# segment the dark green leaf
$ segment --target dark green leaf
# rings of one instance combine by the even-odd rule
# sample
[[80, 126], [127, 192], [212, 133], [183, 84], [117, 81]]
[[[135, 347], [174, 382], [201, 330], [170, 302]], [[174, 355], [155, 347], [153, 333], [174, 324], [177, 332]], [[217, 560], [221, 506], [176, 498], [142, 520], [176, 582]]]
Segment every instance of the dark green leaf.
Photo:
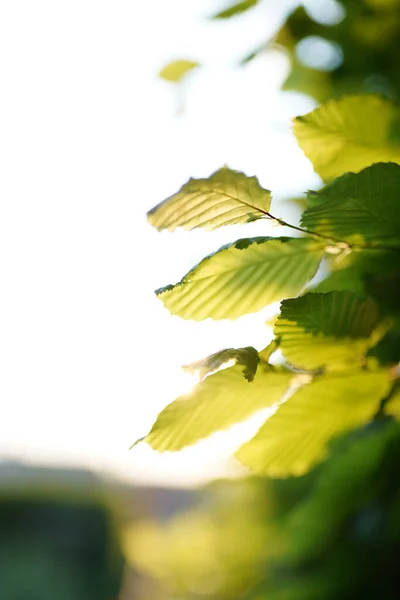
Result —
[[338, 291], [325, 294], [310, 293], [296, 299], [292, 299], [282, 302], [280, 315], [276, 323], [274, 331], [276, 336], [280, 338], [280, 348], [288, 361], [297, 367], [308, 369], [315, 369], [325, 366], [332, 368], [345, 365], [360, 364], [368, 349], [378, 341], [375, 331], [378, 323], [378, 307], [372, 299], [361, 298], [351, 292], [345, 291]]
[[318, 192], [312, 192], [311, 196], [318, 198], [318, 203], [304, 212], [301, 221], [303, 226], [312, 231], [357, 245], [368, 243], [372, 246], [375, 244], [389, 246], [400, 245], [400, 166], [392, 163], [377, 163], [357, 174], [347, 173]]

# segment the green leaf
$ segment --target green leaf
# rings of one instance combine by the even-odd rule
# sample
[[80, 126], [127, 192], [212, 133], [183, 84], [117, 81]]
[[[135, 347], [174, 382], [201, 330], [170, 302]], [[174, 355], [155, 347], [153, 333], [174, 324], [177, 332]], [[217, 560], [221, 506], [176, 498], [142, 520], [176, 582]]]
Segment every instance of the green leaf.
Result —
[[265, 217], [269, 211], [271, 200], [271, 193], [260, 186], [256, 177], [248, 177], [244, 174], [225, 167], [217, 171], [207, 179], [191, 179], [175, 194], [171, 196], [151, 210], [148, 214], [148, 221], [159, 230], [166, 229], [173, 232], [178, 226], [188, 230], [200, 227], [207, 230], [211, 230], [226, 225], [241, 224]]
[[254, 379], [260, 359], [259, 355], [256, 349], [252, 347], [236, 348], [225, 349], [215, 353], [203, 359], [184, 366], [183, 369], [193, 374], [198, 372], [200, 379], [204, 379], [209, 373], [219, 370], [225, 364], [232, 361], [237, 364], [244, 365], [243, 373], [244, 377], [250, 382]]
[[393, 163], [378, 163], [356, 174], [348, 173], [324, 187], [321, 191], [308, 193], [314, 200], [314, 206], [304, 212], [301, 219], [301, 224], [309, 230], [317, 232], [323, 235], [358, 245], [368, 244], [372, 247], [377, 244], [387, 246], [400, 245], [400, 166]]
[[293, 374], [286, 370], [274, 371], [267, 368], [258, 370], [253, 382], [250, 383], [244, 379], [242, 369], [238, 364], [233, 367], [222, 370], [208, 377], [196, 386], [191, 393], [183, 395], [168, 406], [159, 415], [156, 422], [145, 440], [151, 447], [159, 451], [174, 451], [179, 450], [209, 436], [213, 433], [227, 428], [248, 418], [260, 409], [271, 407], [282, 398], [288, 387]]
[[259, 56], [260, 54], [264, 52], [268, 49], [268, 45], [267, 43], [263, 43], [262, 45], [257, 46], [254, 50], [243, 57], [239, 62], [239, 66], [243, 67]]
[[238, 2], [219, 12], [211, 17], [213, 19], [228, 19], [232, 17], [243, 13], [247, 11], [255, 6], [259, 3], [259, 0], [242, 0]]
[[239, 240], [232, 244], [223, 247], [215, 253], [205, 258], [176, 285], [160, 289], [156, 293], [170, 312], [183, 318], [200, 321], [210, 317], [214, 319], [234, 319], [247, 313], [255, 312], [276, 301], [299, 294], [310, 279], [315, 275], [325, 249], [320, 242], [304, 238], [271, 238], [261, 237]]
[[357, 172], [376, 162], [393, 162], [400, 163], [400, 139], [396, 132], [398, 128], [399, 112], [398, 107], [391, 101], [383, 97], [372, 95], [366, 96], [347, 96], [338, 100], [332, 100], [304, 116], [296, 118], [294, 122], [294, 133], [301, 148], [313, 164], [316, 172], [325, 180], [331, 180], [347, 172]]
[[244, 445], [235, 455], [241, 462], [258, 473], [274, 477], [282, 477], [304, 474], [316, 463], [327, 455], [329, 441], [340, 434], [367, 423], [377, 411], [380, 400], [386, 393], [389, 387], [389, 378], [386, 369], [375, 372], [365, 372], [353, 374], [349, 376], [325, 376], [303, 387], [281, 406], [273, 416], [269, 418], [252, 440]]
[[316, 287], [312, 289], [312, 293], [326, 293], [334, 291], [341, 291], [345, 290], [352, 291], [361, 295], [365, 292], [365, 287], [361, 272], [356, 268], [348, 267], [332, 272], [326, 279], [319, 283]]
[[194, 69], [199, 67], [201, 65], [197, 62], [191, 61], [181, 59], [183, 60], [177, 60], [170, 63], [163, 67], [159, 73], [159, 77], [169, 82], [178, 83], [187, 75]]
[[299, 63], [293, 54], [292, 59], [292, 67], [288, 76], [282, 86], [282, 91], [291, 91], [300, 92], [312, 96], [319, 102], [323, 102], [330, 98], [332, 91], [331, 79], [329, 73], [311, 68]]
[[327, 294], [309, 293], [299, 298], [283, 301], [281, 307], [281, 312], [274, 329], [275, 336], [280, 338], [280, 348], [289, 362], [297, 367], [313, 370], [328, 365], [330, 369], [339, 366], [360, 364], [369, 347], [375, 344], [378, 340], [372, 335], [378, 323], [378, 307], [372, 299], [359, 297], [351, 292], [345, 291], [336, 291]]

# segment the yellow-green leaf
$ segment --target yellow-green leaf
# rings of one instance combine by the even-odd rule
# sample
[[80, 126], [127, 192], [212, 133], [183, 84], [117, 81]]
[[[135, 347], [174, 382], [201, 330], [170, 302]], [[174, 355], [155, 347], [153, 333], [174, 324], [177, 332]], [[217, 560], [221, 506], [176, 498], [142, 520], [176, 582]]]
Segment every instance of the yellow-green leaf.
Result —
[[294, 132], [300, 147], [313, 164], [316, 172], [326, 181], [333, 179], [347, 172], [358, 172], [376, 162], [391, 162], [400, 163], [400, 138], [398, 134], [398, 127], [400, 115], [398, 107], [391, 101], [383, 97], [373, 95], [347, 96], [337, 100], [332, 100], [308, 114], [294, 119]]
[[158, 451], [174, 451], [179, 450], [209, 436], [215, 432], [220, 431], [245, 420], [260, 409], [271, 407], [282, 398], [288, 387], [293, 374], [287, 370], [273, 371], [267, 368], [259, 368], [253, 382], [248, 382], [243, 376], [242, 366], [236, 365], [209, 376], [195, 387], [191, 393], [183, 395], [168, 406], [159, 415], [156, 422], [144, 441]]
[[328, 454], [328, 443], [338, 435], [369, 422], [379, 408], [380, 399], [386, 394], [389, 387], [388, 370], [373, 372], [360, 372], [346, 376], [333, 375], [325, 376], [303, 387], [278, 408], [276, 413], [268, 419], [253, 439], [242, 447], [236, 455], [240, 461], [258, 473], [274, 477], [283, 477], [303, 474]]
[[258, 311], [270, 303], [298, 295], [315, 274], [317, 270], [324, 252], [324, 246], [319, 242], [304, 238], [269, 238], [261, 237], [240, 240], [230, 245], [225, 246], [215, 253], [205, 258], [176, 285], [160, 289], [156, 293], [170, 312], [183, 318], [200, 321], [210, 317], [214, 319], [234, 319], [245, 314]]
[[191, 179], [176, 193], [152, 209], [148, 214], [148, 221], [159, 230], [165, 230], [173, 231], [179, 227], [189, 230], [200, 228], [211, 230], [226, 225], [241, 224], [265, 217], [268, 213], [271, 201], [271, 192], [261, 187], [256, 177], [249, 177], [244, 174], [225, 167], [217, 171], [207, 179]]

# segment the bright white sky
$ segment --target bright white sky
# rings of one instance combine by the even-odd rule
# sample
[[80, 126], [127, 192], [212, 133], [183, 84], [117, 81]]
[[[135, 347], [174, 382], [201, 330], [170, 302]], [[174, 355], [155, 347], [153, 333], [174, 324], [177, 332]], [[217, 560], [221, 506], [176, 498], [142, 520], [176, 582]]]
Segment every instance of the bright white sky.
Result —
[[[213, 232], [159, 234], [146, 223], [146, 211], [175, 191], [191, 176], [206, 176], [224, 164], [257, 176], [278, 198], [316, 184], [317, 180], [290, 133], [290, 118], [314, 107], [309, 98], [277, 92], [287, 68], [286, 58], [275, 53], [261, 57], [242, 70], [234, 69], [234, 62], [262, 42], [279, 21], [284, 2], [278, 0], [230, 23], [207, 22], [204, 17], [225, 4], [210, 0], [119, 0], [109, 1], [95, 0], [11, 0], [0, 2], [0, 194], [0, 394], [2, 405], [0, 424], [0, 456], [21, 460], [81, 465], [113, 473], [124, 478], [187, 483], [224, 472], [227, 457], [238, 440], [225, 435], [176, 455], [159, 455], [142, 445], [129, 452], [130, 443], [146, 434], [161, 409], [188, 386], [179, 366], [227, 346], [253, 345], [262, 349], [270, 336], [260, 317], [248, 316], [236, 322], [189, 323], [170, 316], [153, 294], [153, 289], [178, 280], [193, 264], [222, 244], [250, 234], [270, 233], [265, 224]], [[197, 60], [205, 65], [184, 87], [185, 113], [177, 117], [178, 95], [171, 85], [157, 79], [157, 71], [169, 60], [182, 57]], [[274, 210], [280, 216], [283, 212], [277, 201]]]

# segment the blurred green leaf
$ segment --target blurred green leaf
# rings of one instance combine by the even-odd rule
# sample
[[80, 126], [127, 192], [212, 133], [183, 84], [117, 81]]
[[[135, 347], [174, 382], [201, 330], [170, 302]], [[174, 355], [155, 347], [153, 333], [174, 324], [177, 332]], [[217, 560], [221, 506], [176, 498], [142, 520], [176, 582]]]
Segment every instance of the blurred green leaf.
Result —
[[293, 374], [286, 370], [279, 370], [273, 371], [267, 368], [259, 368], [251, 384], [245, 380], [241, 366], [236, 365], [209, 376], [195, 387], [191, 393], [182, 396], [169, 405], [159, 414], [156, 422], [144, 441], [157, 451], [174, 451], [179, 450], [209, 436], [213, 433], [227, 428], [246, 419], [259, 410], [273, 405], [281, 399], [288, 387]]
[[295, 119], [293, 129], [300, 147], [313, 164], [315, 171], [325, 180], [330, 180], [350, 171], [358, 172], [376, 162], [400, 162], [400, 138], [398, 134], [399, 108], [391, 101], [380, 96], [366, 95], [364, 96], [347, 96], [339, 100], [332, 100], [308, 114]]
[[299, 91], [313, 97], [319, 102], [326, 102], [330, 97], [332, 89], [331, 76], [326, 72], [316, 70], [300, 64], [297, 60], [293, 60], [292, 69], [282, 85], [282, 91]]
[[[384, 467], [384, 458], [394, 441], [399, 439], [400, 430], [398, 424], [387, 421], [358, 430], [338, 440], [337, 448], [332, 448], [331, 457], [320, 470], [311, 494], [296, 506], [289, 516], [287, 526], [292, 543], [288, 551], [288, 557], [292, 562], [317, 560], [321, 554], [330, 550], [338, 538], [346, 531], [355, 537], [356, 531], [356, 517], [372, 505], [371, 498], [381, 493], [381, 486], [386, 484], [380, 474]], [[373, 529], [366, 522], [365, 534], [373, 533]], [[315, 517], [323, 514], [323, 518]]]
[[176, 193], [149, 211], [148, 216], [149, 222], [159, 230], [165, 229], [172, 231], [179, 227], [189, 230], [200, 228], [211, 230], [226, 225], [241, 224], [265, 217], [269, 211], [271, 200], [271, 193], [260, 186], [257, 177], [248, 177], [244, 174], [225, 167], [217, 171], [207, 179], [191, 179]]
[[159, 73], [159, 77], [169, 82], [178, 83], [187, 75], [194, 69], [200, 67], [200, 64], [197, 62], [181, 59], [183, 60], [177, 60], [170, 63], [163, 67]]
[[325, 293], [338, 290], [346, 290], [355, 292], [361, 295], [364, 294], [371, 296], [377, 300], [380, 305], [380, 309], [382, 313], [382, 298], [375, 294], [375, 286], [374, 282], [378, 280], [380, 288], [387, 290], [379, 281], [382, 277], [390, 276], [398, 273], [398, 257], [397, 253], [391, 249], [380, 250], [368, 248], [363, 248], [362, 250], [352, 251], [346, 251], [340, 254], [330, 256], [330, 262], [329, 266], [332, 272], [326, 279], [320, 282], [317, 286], [312, 288], [313, 292]]
[[316, 369], [327, 365], [331, 369], [340, 366], [360, 365], [369, 347], [378, 341], [373, 334], [378, 324], [378, 307], [372, 299], [360, 297], [351, 292], [345, 291], [338, 291], [325, 294], [317, 293], [310, 293], [295, 299], [283, 301], [281, 305], [281, 312], [274, 329], [275, 336], [280, 338], [280, 348], [289, 362], [297, 367], [308, 369]]
[[215, 253], [205, 258], [176, 285], [160, 289], [156, 293], [172, 314], [176, 314], [183, 318], [200, 321], [210, 317], [214, 319], [233, 319], [245, 314], [258, 311], [270, 303], [299, 294], [317, 271], [324, 251], [324, 246], [313, 240], [302, 238], [271, 238], [261, 237], [240, 240], [230, 245], [225, 246]]
[[380, 401], [389, 389], [389, 375], [387, 369], [375, 372], [360, 372], [344, 375], [326, 375], [303, 387], [279, 407], [277, 411], [261, 428], [254, 438], [244, 445], [236, 454], [238, 459], [257, 473], [274, 477], [284, 477], [306, 473], [316, 463], [326, 456], [328, 442], [340, 434], [367, 423], [378, 410]]
[[214, 19], [228, 19], [237, 15], [244, 13], [258, 4], [260, 0], [242, 0], [215, 14], [210, 18]]

